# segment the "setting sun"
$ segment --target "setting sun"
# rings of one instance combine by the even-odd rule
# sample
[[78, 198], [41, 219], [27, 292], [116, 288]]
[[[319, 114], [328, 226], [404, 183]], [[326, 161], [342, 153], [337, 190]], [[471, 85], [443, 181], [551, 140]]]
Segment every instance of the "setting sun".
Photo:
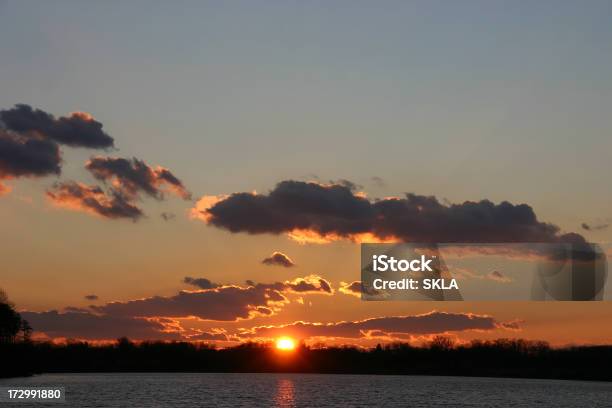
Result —
[[288, 337], [282, 337], [276, 340], [276, 348], [280, 350], [291, 350], [295, 349], [295, 341], [292, 339]]

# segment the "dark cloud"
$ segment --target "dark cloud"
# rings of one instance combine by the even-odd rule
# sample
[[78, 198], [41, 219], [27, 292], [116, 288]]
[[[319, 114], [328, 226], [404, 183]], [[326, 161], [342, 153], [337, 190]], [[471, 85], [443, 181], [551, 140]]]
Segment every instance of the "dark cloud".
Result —
[[609, 224], [601, 224], [593, 225], [585, 223], [582, 223], [581, 226], [584, 230], [591, 231], [604, 230], [608, 228], [609, 226]]
[[517, 320], [519, 319], [511, 321], [499, 323], [499, 326], [507, 330], [521, 331], [521, 324], [525, 322], [522, 320]]
[[126, 197], [135, 198], [141, 192], [157, 199], [163, 199], [165, 192], [170, 192], [175, 194], [184, 199], [191, 199], [191, 194], [186, 189], [182, 182], [171, 173], [168, 169], [161, 167], [152, 168], [143, 161], [136, 158], [131, 159], [107, 157], [93, 157], [86, 164], [86, 169], [90, 171], [95, 178], [101, 181], [110, 182], [116, 190], [120, 190]]
[[184, 283], [197, 287], [201, 289], [211, 289], [221, 286], [216, 283], [211, 282], [210, 280], [205, 278], [201, 278], [185, 277], [183, 280]]
[[[243, 332], [242, 337], [273, 338], [283, 335], [287, 335], [302, 339], [317, 337], [362, 338], [372, 334], [394, 337], [400, 335], [427, 335], [474, 330], [490, 331], [498, 329], [507, 329], [506, 324], [497, 322], [492, 316], [464, 313], [433, 312], [425, 314], [408, 316], [382, 317], [374, 318], [357, 321], [345, 321], [333, 323], [319, 323], [297, 322], [288, 325], [272, 326], [260, 326]], [[518, 323], [512, 322], [512, 329], [518, 328]]]
[[180, 332], [167, 332], [165, 325], [152, 319], [143, 319], [120, 316], [104, 315], [98, 315], [86, 312], [70, 311], [62, 313], [57, 311], [35, 312], [21, 312], [22, 317], [27, 320], [36, 332], [41, 332], [52, 338], [62, 337], [67, 338], [100, 340], [107, 339], [114, 339], [124, 336], [137, 340], [154, 339], [177, 340], [181, 338]]
[[267, 307], [272, 302], [283, 302], [287, 299], [278, 292], [271, 290], [261, 290], [257, 288], [243, 288], [231, 286], [196, 292], [182, 291], [176, 295], [168, 297], [159, 296], [122, 302], [114, 302], [92, 307], [95, 312], [107, 315], [133, 317], [131, 316], [146, 317], [188, 317], [193, 316], [203, 320], [234, 321], [241, 319], [249, 319], [257, 314], [257, 307], [262, 306]]
[[57, 183], [50, 189], [46, 193], [47, 197], [55, 204], [61, 207], [87, 212], [107, 218], [113, 219], [128, 218], [135, 221], [139, 219], [144, 215], [141, 209], [139, 208], [117, 190], [111, 189], [110, 195], [103, 191], [100, 187], [87, 185], [80, 183], [69, 181], [67, 182]]
[[[102, 131], [102, 125], [86, 113], [74, 113], [67, 117], [55, 118], [51, 115], [41, 110], [35, 110], [27, 105], [17, 105], [13, 108], [8, 110], [0, 110], [0, 181], [20, 177], [40, 177], [50, 175], [59, 175], [61, 171], [62, 159], [60, 144], [76, 147], [99, 148], [113, 147], [113, 139]], [[0, 192], [7, 192], [9, 188], [0, 183]]]
[[195, 341], [225, 341], [229, 339], [224, 329], [211, 329], [207, 331], [198, 329], [185, 329], [178, 320], [163, 317], [143, 318], [137, 318], [96, 314], [86, 310], [77, 308], [65, 308], [63, 312], [54, 311], [38, 312], [21, 312], [22, 316], [31, 324], [36, 333], [41, 333], [51, 338], [66, 338], [88, 340], [114, 340], [124, 336], [134, 340], [172, 340]]
[[330, 283], [326, 280], [317, 275], [312, 275], [302, 278], [297, 278], [292, 281], [278, 282], [270, 284], [261, 284], [263, 283], [255, 284], [253, 281], [247, 280], [248, 285], [260, 288], [267, 288], [276, 290], [280, 292], [307, 293], [316, 293], [333, 294], [333, 290]]
[[286, 255], [280, 252], [275, 251], [268, 257], [264, 258], [261, 262], [266, 265], [276, 266], [280, 266], [288, 268], [295, 266], [295, 263]]
[[100, 148], [109, 148], [114, 146], [114, 140], [102, 130], [103, 125], [87, 113], [75, 112], [66, 117], [56, 118], [51, 114], [24, 104], [17, 104], [14, 108], [6, 110], [0, 110], [0, 121], [5, 129], [30, 137], [38, 139], [49, 139], [61, 144], [73, 147]]
[[225, 341], [229, 340], [228, 335], [223, 331], [220, 330], [216, 331], [196, 331], [195, 333], [188, 336], [188, 340], [193, 341], [203, 340], [206, 341]]
[[[56, 184], [52, 189], [48, 190], [47, 195], [53, 202], [63, 207], [99, 215], [106, 218], [115, 219], [127, 218], [136, 221], [145, 215], [142, 210], [137, 204], [141, 192], [160, 200], [164, 198], [164, 192], [171, 192], [185, 199], [189, 198], [190, 194], [179, 180], [172, 175], [170, 171], [161, 167], [153, 168], [149, 166], [143, 161], [135, 158], [129, 159], [105, 157], [94, 157], [86, 163], [86, 168], [93, 174], [95, 178], [109, 184], [103, 189], [98, 186], [92, 186], [71, 181]], [[167, 213], [162, 213], [162, 218], [168, 220], [172, 217]]]
[[[48, 175], [59, 175], [61, 171], [61, 155], [59, 147], [55, 142], [48, 140], [23, 138], [18, 135], [12, 134], [0, 129], [0, 180], [4, 180], [19, 177], [40, 177]], [[0, 183], [0, 189], [9, 191]]]
[[279, 310], [288, 300], [285, 295], [290, 293], [313, 294], [317, 293], [326, 294], [334, 293], [331, 287], [323, 278], [314, 275], [289, 281], [266, 284], [255, 284], [249, 287], [225, 286], [195, 291], [181, 291], [176, 295], [168, 297], [158, 296], [121, 302], [113, 302], [103, 305], [90, 307], [94, 313], [106, 315], [136, 317], [159, 317], [178, 318], [195, 317], [203, 320], [234, 321], [241, 319], [248, 319], [258, 315], [270, 315]]
[[354, 281], [350, 283], [341, 282], [339, 290], [340, 292], [348, 295], [352, 295], [357, 297], [361, 297], [362, 293], [368, 295], [377, 296], [381, 294], [380, 292], [372, 288], [366, 288], [361, 281]]
[[61, 170], [61, 155], [58, 145], [52, 141], [41, 139], [29, 139], [10, 134], [0, 130], [0, 177], [41, 176], [52, 174], [60, 174]]
[[574, 233], [562, 235], [558, 227], [538, 220], [532, 208], [526, 204], [512, 204], [506, 201], [496, 204], [488, 200], [469, 201], [459, 204], [442, 204], [434, 196], [423, 196], [410, 193], [401, 198], [388, 198], [372, 201], [342, 185], [323, 185], [311, 182], [282, 181], [269, 194], [235, 193], [226, 197], [203, 197], [191, 213], [212, 225], [233, 232], [244, 232], [252, 234], [270, 233], [274, 234], [304, 231], [322, 237], [357, 239], [361, 233], [383, 240], [391, 239], [412, 242], [584, 242], [584, 238]]
[[99, 297], [97, 295], [93, 294], [88, 294], [90, 295], [86, 295], [83, 297], [87, 300], [94, 301], [99, 299]]
[[339, 179], [335, 181], [333, 180], [330, 181], [330, 185], [339, 185], [345, 187], [351, 191], [354, 192], [359, 190], [363, 188], [363, 186], [346, 179]]
[[[47, 112], [22, 104], [10, 109], [0, 111], [0, 195], [7, 193], [11, 189], [1, 181], [18, 177], [37, 177], [60, 173], [62, 161], [60, 145], [100, 149], [114, 147], [114, 139], [103, 131], [103, 126], [90, 115], [82, 112], [73, 113], [68, 116], [56, 118]], [[105, 157], [94, 157], [86, 163], [86, 167], [95, 178], [109, 184], [106, 191], [99, 187], [87, 185], [70, 181], [58, 184], [48, 191], [47, 195], [54, 203], [77, 210], [85, 211], [108, 218], [127, 218], [135, 220], [143, 216], [143, 211], [136, 205], [140, 192], [158, 199], [163, 199], [165, 193], [175, 194], [184, 199], [190, 199], [191, 195], [180, 180], [166, 168], [158, 167], [152, 168], [143, 161], [135, 158], [129, 159]], [[165, 212], [161, 217], [167, 220], [172, 217]]]

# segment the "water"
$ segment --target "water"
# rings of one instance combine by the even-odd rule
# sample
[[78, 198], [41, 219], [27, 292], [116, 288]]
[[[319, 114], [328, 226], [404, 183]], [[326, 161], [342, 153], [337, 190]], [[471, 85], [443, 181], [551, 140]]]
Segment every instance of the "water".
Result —
[[396, 407], [527, 407], [539, 406], [562, 407], [612, 407], [612, 384], [599, 382], [516, 379], [449, 377], [346, 375], [300, 374], [227, 374], [201, 373], [129, 373], [125, 374], [48, 374], [27, 378], [0, 380], [0, 386], [33, 386], [66, 387], [66, 401], [53, 403], [6, 403], [7, 406], [24, 407], [155, 407], [326, 407], [360, 407], [373, 406]]

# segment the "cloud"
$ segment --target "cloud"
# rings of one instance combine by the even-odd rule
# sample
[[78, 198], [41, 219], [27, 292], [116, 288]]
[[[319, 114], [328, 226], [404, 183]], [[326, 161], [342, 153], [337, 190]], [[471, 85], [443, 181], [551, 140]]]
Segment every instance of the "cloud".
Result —
[[94, 301], [99, 299], [99, 297], [97, 295], [93, 294], [88, 294], [90, 295], [86, 295], [83, 297], [87, 300]]
[[318, 275], [309, 275], [309, 276], [297, 278], [291, 281], [279, 282], [268, 284], [263, 284], [261, 283], [257, 284], [249, 280], [248, 279], [247, 284], [257, 287], [273, 289], [282, 292], [305, 293], [314, 293], [333, 294], [334, 292], [329, 282]]
[[606, 229], [609, 227], [609, 224], [601, 224], [593, 225], [585, 223], [582, 223], [581, 226], [584, 230], [591, 231], [605, 230]]
[[153, 319], [145, 319], [107, 315], [97, 315], [85, 312], [71, 311], [61, 313], [54, 310], [43, 312], [33, 312], [29, 311], [21, 312], [22, 317], [27, 320], [36, 332], [41, 332], [52, 338], [69, 338], [99, 340], [119, 338], [125, 336], [138, 340], [153, 339], [177, 340], [182, 337], [179, 332], [167, 332], [165, 325]]
[[[18, 135], [12, 134], [0, 129], [0, 180], [4, 180], [19, 177], [40, 177], [50, 175], [59, 175], [61, 171], [61, 153], [58, 145], [54, 142], [49, 140], [24, 138]], [[7, 190], [6, 185], [2, 190]]]
[[380, 295], [381, 293], [373, 288], [364, 288], [362, 281], [354, 281], [350, 283], [340, 282], [340, 286], [339, 291], [345, 294], [355, 296], [361, 298], [362, 293], [374, 296]]
[[[114, 145], [114, 139], [102, 131], [102, 124], [94, 120], [91, 115], [84, 113], [74, 113], [67, 117], [61, 117], [57, 119], [42, 110], [34, 109], [27, 105], [17, 105], [13, 108], [8, 110], [0, 110], [0, 181], [20, 177], [41, 177], [51, 175], [59, 175], [61, 171], [62, 159], [61, 144], [73, 147], [102, 148], [108, 148]], [[0, 191], [6, 193], [9, 189], [0, 182]]]
[[488, 200], [469, 201], [459, 204], [444, 204], [432, 196], [423, 196], [410, 193], [401, 198], [388, 198], [372, 201], [343, 184], [324, 185], [312, 182], [292, 181], [282, 181], [269, 194], [235, 193], [225, 197], [207, 197], [192, 210], [192, 216], [205, 221], [210, 225], [236, 233], [262, 234], [267, 233], [276, 234], [301, 232], [323, 240], [347, 239], [358, 240], [363, 233], [370, 238], [385, 240], [389, 239], [412, 242], [584, 242], [584, 237], [574, 233], [561, 235], [558, 227], [538, 220], [532, 208], [526, 204], [512, 204], [506, 201], [496, 204]]
[[363, 189], [363, 186], [346, 179], [339, 179], [335, 181], [334, 180], [330, 180], [329, 184], [325, 185], [328, 186], [339, 185], [345, 187], [351, 191], [354, 192]]
[[295, 266], [295, 263], [286, 255], [280, 252], [276, 251], [269, 256], [265, 258], [261, 262], [266, 265], [275, 266], [273, 265], [289, 268]]
[[256, 316], [266, 316], [274, 314], [285, 304], [289, 302], [286, 295], [290, 293], [309, 294], [332, 294], [333, 290], [326, 280], [316, 275], [311, 275], [306, 277], [283, 282], [253, 284], [247, 287], [228, 285], [195, 291], [180, 291], [177, 295], [165, 297], [158, 296], [121, 302], [112, 302], [97, 306], [90, 306], [91, 310], [97, 314], [133, 317], [157, 317], [180, 318], [195, 317], [202, 320], [233, 321], [252, 318]]
[[209, 331], [195, 330], [194, 333], [187, 336], [187, 339], [191, 341], [203, 340], [206, 341], [226, 341], [230, 339], [227, 334], [224, 330], [218, 329], [217, 330]]
[[221, 286], [216, 283], [211, 282], [209, 279], [203, 278], [199, 278], [185, 277], [183, 280], [184, 283], [197, 287], [201, 289], [211, 289]]
[[[235, 321], [253, 318], [257, 316], [270, 316], [280, 311], [283, 306], [289, 303], [288, 294], [332, 294], [333, 290], [326, 280], [316, 275], [312, 275], [290, 281], [261, 284], [253, 283], [247, 287], [229, 285], [219, 286], [203, 278], [185, 278], [186, 283], [202, 287], [209, 286], [211, 288], [194, 291], [181, 291], [173, 296], [157, 296], [120, 302], [111, 302], [101, 305], [92, 305], [86, 308], [66, 307], [63, 312], [54, 311], [39, 312], [25, 311], [20, 314], [29, 321], [36, 332], [44, 333], [50, 337], [56, 337], [87, 339], [112, 339], [124, 336], [136, 339], [228, 340], [227, 334], [221, 329], [206, 331], [195, 329], [184, 329], [178, 319], [186, 319], [193, 318], [211, 321]], [[87, 295], [87, 300], [94, 300], [95, 295]]]
[[191, 194], [185, 187], [182, 182], [167, 169], [159, 166], [153, 169], [143, 161], [136, 158], [128, 159], [123, 158], [103, 157], [98, 156], [90, 159], [86, 164], [86, 169], [98, 180], [111, 183], [114, 188], [120, 191], [127, 197], [136, 198], [141, 191], [152, 197], [160, 200], [164, 198], [164, 193], [169, 192], [187, 200], [191, 199]]
[[109, 195], [99, 187], [68, 181], [69, 182], [56, 183], [46, 194], [49, 200], [57, 206], [74, 210], [86, 212], [106, 218], [113, 219], [128, 218], [135, 221], [139, 219], [144, 215], [141, 209], [132, 203], [118, 191], [112, 189]]
[[177, 295], [166, 297], [158, 296], [121, 302], [113, 302], [98, 306], [91, 306], [96, 313], [107, 315], [131, 317], [172, 317], [177, 318], [195, 317], [203, 320], [232, 321], [251, 318], [258, 315], [271, 315], [277, 306], [287, 301], [286, 297], [276, 290], [253, 287], [245, 288], [234, 286], [226, 286], [207, 290], [195, 291], [181, 291]]
[[138, 318], [95, 314], [86, 310], [74, 308], [66, 308], [62, 313], [55, 310], [42, 312], [25, 311], [20, 313], [31, 325], [37, 333], [41, 333], [50, 338], [57, 338], [91, 340], [114, 340], [121, 337], [127, 337], [133, 340], [172, 340], [195, 341], [228, 341], [228, 335], [224, 329], [214, 329], [203, 330], [183, 327], [179, 320], [162, 317]]
[[[379, 336], [386, 336], [393, 337], [411, 335], [417, 336], [474, 330], [489, 331], [508, 328], [504, 323], [499, 323], [491, 316], [466, 313], [450, 313], [433, 311], [429, 313], [417, 315], [385, 317], [379, 317], [355, 321], [346, 321], [330, 323], [312, 323], [300, 321], [285, 325], [275, 326], [260, 326], [244, 330], [240, 336], [247, 338], [275, 338], [283, 335], [304, 339], [316, 337], [363, 338], [375, 333]], [[518, 322], [511, 322], [512, 329], [518, 328]]]
[[[47, 197], [56, 205], [73, 210], [82, 211], [112, 219], [128, 218], [136, 221], [145, 215], [143, 211], [135, 202], [140, 199], [141, 191], [159, 200], [164, 200], [164, 193], [171, 192], [185, 199], [192, 197], [182, 183], [167, 169], [160, 167], [153, 169], [143, 161], [135, 158], [129, 159], [105, 157], [93, 157], [86, 163], [86, 167], [95, 178], [109, 184], [106, 188], [70, 181], [55, 184], [53, 188], [47, 190]], [[171, 217], [164, 212], [161, 217], [167, 220]]]
[[311, 275], [304, 278], [298, 278], [292, 281], [286, 282], [285, 284], [288, 290], [297, 293], [312, 293], [323, 292], [329, 294], [333, 294], [333, 290], [330, 283], [324, 279], [316, 275]]
[[524, 320], [516, 319], [515, 320], [511, 320], [513, 321], [499, 323], [500, 327], [501, 327], [507, 330], [520, 331], [521, 329], [521, 324], [524, 323]]
[[196, 203], [194, 207], [189, 211], [190, 218], [199, 220], [204, 222], [208, 222], [212, 217], [208, 214], [208, 209], [212, 207], [218, 203], [226, 199], [229, 196], [223, 195], [216, 196], [212, 195], [205, 195], [200, 198]]
[[94, 119], [90, 114], [82, 112], [71, 113], [69, 116], [56, 118], [51, 114], [24, 104], [17, 104], [14, 108], [6, 110], [0, 110], [0, 121], [5, 129], [21, 134], [33, 139], [42, 139], [51, 140], [57, 143], [73, 147], [100, 148], [109, 148], [114, 146], [114, 139], [103, 131], [103, 125]]
[[[11, 190], [1, 181], [21, 177], [40, 177], [50, 175], [60, 175], [62, 160], [60, 145], [98, 149], [106, 149], [114, 147], [114, 139], [103, 130], [103, 125], [86, 112], [76, 112], [64, 117], [57, 118], [46, 112], [22, 103], [9, 110], [0, 110], [0, 196]], [[180, 180], [168, 169], [158, 166], [154, 168], [136, 158], [129, 159], [97, 156], [92, 158], [86, 163], [86, 167], [97, 180], [111, 185], [104, 190], [100, 187], [70, 181], [57, 184], [46, 193], [55, 204], [75, 210], [83, 211], [109, 218], [126, 218], [137, 220], [144, 214], [135, 202], [142, 192], [161, 201], [168, 192], [187, 200], [191, 199], [191, 194]], [[162, 215], [167, 221], [171, 217]]]

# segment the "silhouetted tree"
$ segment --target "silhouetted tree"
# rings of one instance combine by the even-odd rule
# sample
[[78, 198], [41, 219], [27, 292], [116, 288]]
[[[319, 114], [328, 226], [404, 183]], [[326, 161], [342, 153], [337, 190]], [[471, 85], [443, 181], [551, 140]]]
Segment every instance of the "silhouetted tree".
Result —
[[9, 301], [5, 292], [0, 288], [0, 343], [11, 343], [16, 341], [20, 333], [21, 333], [23, 341], [29, 341], [32, 329], [27, 321], [21, 318], [21, 316], [14, 309], [14, 305]]
[[22, 335], [22, 341], [25, 342], [29, 342], [31, 338], [31, 335], [33, 330], [28, 321], [22, 318], [21, 319], [21, 324], [20, 331]]
[[429, 344], [429, 348], [433, 350], [442, 351], [447, 351], [453, 349], [454, 345], [453, 339], [447, 336], [443, 336], [439, 335], [434, 337]]

